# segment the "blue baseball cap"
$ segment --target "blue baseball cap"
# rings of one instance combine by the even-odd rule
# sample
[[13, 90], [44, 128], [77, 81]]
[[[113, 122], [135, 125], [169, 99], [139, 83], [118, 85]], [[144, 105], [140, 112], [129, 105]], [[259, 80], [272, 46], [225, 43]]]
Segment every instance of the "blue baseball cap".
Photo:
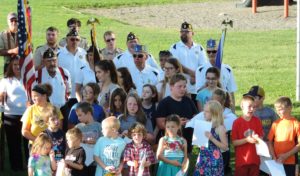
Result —
[[149, 53], [147, 51], [147, 47], [145, 45], [141, 45], [137, 44], [134, 46], [134, 51], [140, 53], [140, 52]]
[[216, 46], [216, 40], [212, 39], [209, 39], [207, 42], [207, 46], [205, 47], [209, 48], [213, 48], [213, 50]]

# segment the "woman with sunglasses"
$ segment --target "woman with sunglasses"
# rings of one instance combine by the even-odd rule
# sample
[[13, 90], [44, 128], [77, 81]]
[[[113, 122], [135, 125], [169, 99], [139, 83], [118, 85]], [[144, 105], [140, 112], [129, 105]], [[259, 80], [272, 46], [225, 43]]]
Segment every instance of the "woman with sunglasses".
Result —
[[178, 60], [176, 58], [172, 57], [168, 59], [167, 59], [164, 65], [164, 69], [165, 75], [163, 80], [159, 82], [156, 86], [158, 92], [158, 96], [159, 100], [161, 100], [166, 97], [170, 95], [171, 94], [170, 89], [170, 87], [169, 82], [171, 77], [177, 73], [183, 73], [182, 67]]
[[11, 61], [7, 68], [7, 71], [4, 78], [1, 80], [0, 87], [0, 95], [1, 109], [3, 113], [2, 116], [3, 126], [5, 131], [8, 148], [10, 166], [13, 171], [18, 171], [23, 170], [22, 140], [23, 140], [25, 155], [27, 154], [27, 160], [28, 158], [28, 151], [27, 146], [28, 142], [21, 134], [21, 130], [22, 124], [20, 120], [23, 113], [25, 112], [26, 108], [27, 95], [21, 80], [21, 76], [19, 63], [19, 59], [15, 56]]

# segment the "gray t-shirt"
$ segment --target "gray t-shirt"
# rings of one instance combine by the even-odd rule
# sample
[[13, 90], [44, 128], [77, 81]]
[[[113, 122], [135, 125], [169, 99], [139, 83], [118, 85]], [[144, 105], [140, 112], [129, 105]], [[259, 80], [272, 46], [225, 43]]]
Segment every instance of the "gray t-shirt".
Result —
[[267, 137], [270, 129], [272, 125], [272, 124], [278, 117], [274, 111], [274, 110], [268, 107], [264, 107], [260, 109], [256, 109], [255, 113], [254, 111], [254, 116], [258, 117], [261, 120], [263, 128], [264, 134], [263, 140], [266, 141], [268, 141]]
[[[120, 118], [120, 133], [121, 133], [126, 130], [129, 130], [132, 125], [137, 122], [136, 117], [129, 115], [128, 115], [126, 119], [126, 121], [122, 115]], [[152, 125], [151, 120], [147, 118], [147, 121], [145, 127], [148, 133], [153, 133], [153, 129]]]
[[96, 142], [99, 137], [103, 136], [102, 133], [101, 123], [95, 121], [89, 124], [80, 123], [75, 126], [76, 127], [82, 132], [83, 136], [83, 140], [87, 140], [89, 138], [93, 138]]

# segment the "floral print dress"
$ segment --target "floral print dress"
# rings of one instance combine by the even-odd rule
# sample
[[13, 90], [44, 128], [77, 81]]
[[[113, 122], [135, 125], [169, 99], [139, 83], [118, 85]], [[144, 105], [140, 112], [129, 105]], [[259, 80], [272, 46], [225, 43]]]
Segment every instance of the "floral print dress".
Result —
[[[222, 176], [224, 175], [223, 166], [223, 160], [221, 151], [213, 142], [209, 141], [209, 145], [208, 148], [204, 147], [202, 147], [200, 148], [200, 152], [198, 157], [197, 162], [195, 169], [194, 176]], [[220, 141], [220, 139], [218, 135], [215, 131], [215, 128], [211, 128], [211, 133], [214, 137], [216, 139], [219, 141]]]
[[[176, 160], [180, 163], [182, 163], [184, 158], [184, 142], [183, 138], [179, 137], [172, 138], [165, 136], [164, 139], [163, 150], [164, 148], [164, 157], [165, 157], [170, 160]], [[171, 164], [166, 163], [160, 160], [156, 176], [175, 176], [181, 169], [181, 167], [175, 166]]]

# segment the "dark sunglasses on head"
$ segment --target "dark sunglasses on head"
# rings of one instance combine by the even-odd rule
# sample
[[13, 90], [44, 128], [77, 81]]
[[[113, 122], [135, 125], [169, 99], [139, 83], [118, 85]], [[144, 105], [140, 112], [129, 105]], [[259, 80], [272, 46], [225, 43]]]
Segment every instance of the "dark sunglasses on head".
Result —
[[213, 54], [217, 53], [217, 50], [213, 50], [211, 51], [207, 51], [207, 54]]
[[142, 54], [133, 54], [133, 58], [143, 58], [145, 56]]
[[106, 42], [114, 41], [116, 39], [114, 38], [110, 38], [112, 39], [107, 39]]
[[80, 39], [76, 38], [73, 38], [69, 39], [73, 42], [76, 41], [80, 41]]

